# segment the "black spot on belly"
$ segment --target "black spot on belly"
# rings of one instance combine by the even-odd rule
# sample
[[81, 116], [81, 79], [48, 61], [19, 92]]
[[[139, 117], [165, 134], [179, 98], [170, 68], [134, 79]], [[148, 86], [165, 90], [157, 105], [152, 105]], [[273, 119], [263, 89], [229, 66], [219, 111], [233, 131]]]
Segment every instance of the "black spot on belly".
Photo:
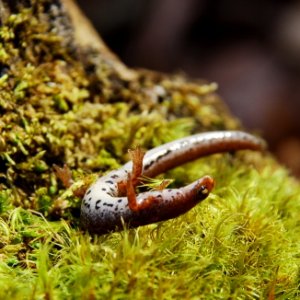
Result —
[[106, 181], [105, 182], [105, 183], [112, 184], [114, 184], [114, 182], [110, 180]]
[[101, 200], [97, 200], [95, 204], [95, 208], [96, 210], [100, 208], [99, 204], [101, 203]]
[[118, 211], [118, 206], [116, 206], [114, 210], [117, 211]]
[[106, 188], [102, 188], [102, 191], [106, 191]]
[[115, 174], [110, 177], [113, 179], [119, 178], [120, 177], [116, 174]]
[[86, 195], [90, 194], [91, 193], [91, 189], [89, 189], [86, 193]]
[[113, 204], [112, 203], [108, 203], [104, 202], [103, 205], [104, 206], [113, 207]]
[[121, 203], [122, 201], [122, 199], [118, 199], [118, 203]]

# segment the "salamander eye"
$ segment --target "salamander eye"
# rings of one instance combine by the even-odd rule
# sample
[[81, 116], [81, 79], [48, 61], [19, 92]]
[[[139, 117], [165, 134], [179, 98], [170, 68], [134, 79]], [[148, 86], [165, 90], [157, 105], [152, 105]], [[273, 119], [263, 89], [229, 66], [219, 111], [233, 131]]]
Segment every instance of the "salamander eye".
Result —
[[209, 192], [209, 191], [206, 185], [201, 185], [198, 190], [198, 197], [201, 197], [199, 198], [204, 199], [208, 196]]

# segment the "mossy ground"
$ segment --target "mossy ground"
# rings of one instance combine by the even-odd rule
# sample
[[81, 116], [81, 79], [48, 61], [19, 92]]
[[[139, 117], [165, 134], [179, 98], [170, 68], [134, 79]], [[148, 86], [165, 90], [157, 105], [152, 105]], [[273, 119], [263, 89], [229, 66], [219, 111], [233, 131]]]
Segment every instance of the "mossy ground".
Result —
[[175, 179], [173, 185], [180, 186], [206, 174], [214, 176], [217, 185], [210, 197], [185, 215], [170, 221], [102, 236], [92, 237], [78, 226], [80, 199], [64, 189], [54, 174], [53, 164], [69, 166], [78, 186], [92, 181], [95, 175], [117, 167], [128, 159], [127, 149], [139, 145], [147, 149], [163, 143], [198, 131], [238, 128], [238, 123], [226, 110], [214, 92], [216, 85], [206, 83], [191, 83], [182, 76], [168, 76], [140, 71], [136, 81], [127, 82], [119, 78], [112, 65], [103, 59], [100, 66], [92, 66], [85, 57], [85, 64], [81, 62], [81, 55], [51, 30], [51, 24], [47, 20], [52, 8], [44, 1], [31, 1], [28, 8], [20, 7], [20, 11], [5, 19], [0, 29], [0, 60], [1, 66], [0, 89], [0, 299], [294, 299], [299, 297], [299, 274], [300, 185], [268, 155], [248, 152], [212, 156], [173, 170], [165, 176]]
[[68, 221], [51, 222], [33, 211], [16, 208], [8, 212], [8, 218], [1, 221], [1, 236], [2, 244], [7, 243], [1, 250], [1, 282], [0, 297], [4, 299], [28, 298], [65, 299], [214, 299], [275, 299], [296, 299], [299, 294], [299, 229], [300, 187], [293, 179], [289, 178], [283, 169], [269, 166], [255, 168], [245, 164], [245, 157], [221, 156], [205, 159], [174, 171], [172, 177], [180, 179], [184, 173], [187, 181], [208, 173], [214, 175], [218, 183], [214, 193], [205, 201], [187, 214], [170, 221], [98, 237], [93, 237], [69, 225]]

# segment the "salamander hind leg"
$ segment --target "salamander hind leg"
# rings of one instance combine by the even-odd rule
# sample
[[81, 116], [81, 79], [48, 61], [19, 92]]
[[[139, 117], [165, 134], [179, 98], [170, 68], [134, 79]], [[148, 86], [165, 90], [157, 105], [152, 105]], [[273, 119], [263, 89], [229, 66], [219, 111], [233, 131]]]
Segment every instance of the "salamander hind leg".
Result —
[[73, 183], [72, 175], [71, 171], [67, 165], [65, 163], [62, 169], [61, 167], [60, 167], [54, 164], [53, 166], [56, 176], [60, 179], [63, 184], [65, 188], [69, 188]]

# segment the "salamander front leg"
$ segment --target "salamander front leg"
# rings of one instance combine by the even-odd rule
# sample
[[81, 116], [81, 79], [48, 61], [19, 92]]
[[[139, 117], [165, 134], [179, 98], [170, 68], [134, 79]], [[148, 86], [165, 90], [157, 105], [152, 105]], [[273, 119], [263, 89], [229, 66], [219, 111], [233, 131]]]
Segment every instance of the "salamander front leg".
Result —
[[143, 160], [145, 153], [141, 148], [137, 147], [137, 148], [133, 150], [129, 150], [129, 152], [132, 162], [133, 166], [132, 169], [131, 182], [134, 188], [140, 183], [140, 178], [142, 174], [143, 170]]
[[138, 211], [146, 209], [155, 203], [159, 202], [158, 201], [158, 199], [153, 196], [149, 195], [140, 203], [137, 202], [137, 199], [135, 191], [135, 187], [130, 175], [128, 175], [127, 186], [127, 196], [129, 208], [133, 211], [137, 212]]
[[[128, 150], [130, 156], [132, 161], [132, 169], [131, 178], [130, 180], [134, 190], [139, 183], [140, 183], [140, 179], [143, 171], [143, 160], [145, 153], [140, 147], [137, 148], [133, 150]], [[119, 196], [123, 196], [127, 195], [127, 183], [129, 179], [128, 177], [126, 181], [122, 181], [118, 183], [118, 190]]]

